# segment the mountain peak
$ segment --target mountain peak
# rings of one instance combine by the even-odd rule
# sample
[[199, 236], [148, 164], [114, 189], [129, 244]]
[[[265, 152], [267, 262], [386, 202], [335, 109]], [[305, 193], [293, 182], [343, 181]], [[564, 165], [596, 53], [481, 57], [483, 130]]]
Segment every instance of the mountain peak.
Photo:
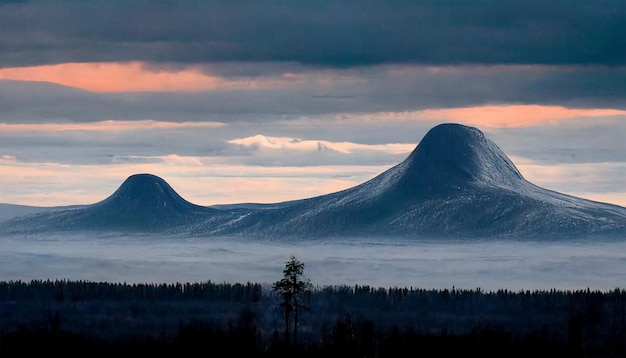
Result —
[[515, 188], [526, 182], [515, 166], [495, 143], [490, 140], [485, 134], [476, 128], [454, 123], [446, 123], [435, 126], [428, 131], [416, 148], [402, 164], [407, 169], [403, 179], [405, 185], [417, 186], [422, 191], [437, 193], [463, 188], [468, 185], [482, 185], [506, 188]]
[[93, 205], [91, 209], [96, 211], [121, 223], [141, 227], [158, 226], [175, 221], [181, 218], [195, 215], [194, 213], [207, 211], [208, 208], [192, 204], [180, 196], [166, 181], [159, 177], [151, 174], [143, 173], [129, 176], [112, 195], [100, 202]]
[[166, 181], [159, 177], [151, 174], [142, 173], [129, 176], [113, 194], [106, 200], [119, 201], [127, 205], [136, 204], [143, 206], [151, 203], [155, 207], [167, 206], [168, 202], [177, 201], [186, 201], [176, 193]]

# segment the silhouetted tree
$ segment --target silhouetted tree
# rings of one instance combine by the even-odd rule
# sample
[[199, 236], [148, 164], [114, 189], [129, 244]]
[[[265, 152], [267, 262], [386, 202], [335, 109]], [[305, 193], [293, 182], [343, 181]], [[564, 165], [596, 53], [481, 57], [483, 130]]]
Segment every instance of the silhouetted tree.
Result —
[[285, 321], [285, 336], [286, 344], [289, 345], [290, 341], [290, 324], [292, 311], [294, 313], [293, 324], [293, 346], [297, 345], [297, 338], [299, 313], [300, 309], [308, 309], [308, 304], [305, 304], [304, 296], [310, 292], [312, 286], [309, 280], [305, 278], [303, 274], [305, 264], [297, 260], [295, 256], [291, 256], [289, 261], [285, 262], [285, 267], [283, 271], [283, 278], [273, 284], [273, 290], [282, 296], [283, 300], [280, 306], [283, 308]]

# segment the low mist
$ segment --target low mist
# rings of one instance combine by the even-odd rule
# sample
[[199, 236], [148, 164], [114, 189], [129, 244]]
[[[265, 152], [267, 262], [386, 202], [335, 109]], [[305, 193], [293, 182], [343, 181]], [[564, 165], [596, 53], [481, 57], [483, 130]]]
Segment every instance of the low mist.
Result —
[[457, 288], [492, 290], [502, 289], [517, 290], [578, 289], [607, 290], [626, 287], [626, 243], [613, 241], [571, 242], [469, 241], [422, 242], [381, 239], [355, 239], [338, 242], [324, 241], [284, 243], [226, 238], [181, 238], [134, 235], [55, 235], [0, 237], [2, 248], [0, 252], [0, 280], [65, 279], [132, 283], [217, 282], [253, 282], [269, 284], [281, 278], [285, 261], [293, 254], [305, 264], [305, 274], [315, 286], [338, 285], [369, 285], [375, 287], [409, 287], [430, 289]]

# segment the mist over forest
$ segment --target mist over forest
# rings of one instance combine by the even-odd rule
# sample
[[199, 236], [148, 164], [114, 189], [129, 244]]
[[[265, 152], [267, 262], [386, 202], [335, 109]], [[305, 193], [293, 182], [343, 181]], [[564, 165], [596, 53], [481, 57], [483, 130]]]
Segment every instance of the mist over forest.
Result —
[[108, 234], [58, 234], [2, 237], [0, 280], [62, 279], [137, 283], [214, 282], [242, 282], [271, 283], [281, 276], [284, 261], [293, 254], [306, 264], [306, 275], [314, 285], [369, 285], [375, 287], [416, 287], [432, 289], [458, 288], [491, 290], [560, 289], [589, 289], [607, 290], [624, 286], [626, 279], [626, 242], [593, 238], [588, 240], [537, 241], [457, 240], [345, 239], [340, 241], [324, 240], [295, 242], [246, 240], [241, 238], [189, 238], [150, 235]]
[[[489, 356], [570, 356], [591, 357], [624, 356], [626, 327], [626, 293], [622, 285], [625, 277], [626, 243], [614, 240], [506, 241], [482, 240], [391, 240], [355, 239], [297, 242], [257, 241], [238, 238], [198, 239], [144, 235], [79, 234], [2, 237], [0, 279], [0, 356], [15, 357], [46, 354], [72, 356], [156, 355], [197, 356], [199, 351], [214, 356], [298, 356], [397, 357], [413, 351], [430, 356], [470, 355]], [[303, 292], [298, 344], [286, 338], [281, 296], [273, 286], [284, 275], [288, 257], [297, 257], [304, 265], [304, 279], [310, 280], [312, 290]]]

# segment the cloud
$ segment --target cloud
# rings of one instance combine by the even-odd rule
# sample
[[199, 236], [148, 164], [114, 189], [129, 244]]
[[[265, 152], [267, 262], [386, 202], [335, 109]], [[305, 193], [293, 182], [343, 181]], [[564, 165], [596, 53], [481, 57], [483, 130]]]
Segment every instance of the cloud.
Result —
[[0, 163], [15, 163], [16, 161], [16, 157], [14, 156], [5, 154], [0, 156]]
[[216, 128], [224, 126], [224, 123], [214, 122], [166, 122], [150, 120], [126, 121], [116, 121], [111, 120], [102, 122], [86, 123], [53, 123], [31, 124], [14, 124], [0, 123], [0, 132], [91, 132], [108, 132], [131, 131], [155, 129], [165, 130], [172, 129], [197, 128]]
[[580, 117], [598, 117], [621, 116], [626, 117], [626, 111], [622, 110], [606, 109], [575, 109], [556, 106], [524, 105], [500, 105], [496, 106], [481, 106], [465, 108], [443, 109], [429, 109], [416, 113], [416, 117], [432, 120], [439, 120], [471, 124], [481, 127], [516, 127], [531, 126], [545, 124], [553, 124], [557, 121]]
[[[550, 125], [537, 125], [524, 127], [496, 128], [489, 130], [489, 134], [500, 147], [510, 156], [521, 157], [543, 165], [578, 164], [595, 163], [626, 162], [626, 144], [623, 139], [626, 132], [626, 121], [623, 116], [610, 116], [608, 117], [585, 117], [573, 118]], [[614, 179], [620, 182], [619, 176]]]
[[[431, 109], [511, 105], [533, 105], [565, 107], [571, 109], [613, 109], [626, 110], [626, 67], [614, 67], [590, 68], [586, 67], [562, 68], [535, 66], [503, 66], [489, 67], [477, 66], [446, 67], [379, 66], [367, 68], [323, 70], [313, 69], [295, 74], [281, 74], [248, 80], [260, 83], [257, 87], [236, 87], [221, 91], [168, 92], [96, 93], [50, 83], [0, 80], [0, 123], [89, 122], [111, 120], [154, 120], [168, 122], [195, 122], [202, 121], [225, 122], [245, 121], [254, 123], [328, 115], [345, 116], [360, 115], [364, 117], [371, 113], [400, 113]], [[245, 84], [247, 79], [236, 79]]]
[[615, 203], [626, 207], [626, 194], [623, 190], [624, 182], [616, 178], [626, 178], [626, 162], [579, 163], [571, 164], [547, 165], [524, 158], [512, 157], [512, 160], [525, 178], [538, 186], [568, 194], [594, 200]]
[[74, 62], [142, 61], [157, 63], [198, 63], [240, 61], [245, 62], [296, 62], [314, 65], [341, 67], [388, 63], [456, 64], [594, 64], [617, 65], [626, 63], [626, 42], [622, 34], [626, 24], [626, 10], [621, 2], [557, 1], [548, 2], [535, 0], [521, 2], [512, 0], [387, 2], [367, 1], [295, 1], [261, 2], [249, 0], [233, 2], [209, 1], [170, 1], [164, 2], [99, 0], [87, 2], [57, 1], [33, 1], [3, 5], [0, 14], [0, 64], [6, 67]]
[[10, 155], [23, 162], [43, 162], [60, 163], [68, 165], [85, 164], [109, 164], [124, 157], [164, 156], [174, 154], [185, 156], [216, 156], [229, 154], [230, 146], [222, 137], [232, 135], [228, 125], [217, 122], [163, 122], [148, 120], [144, 121], [110, 121], [87, 123], [0, 124], [0, 154]]
[[[618, 110], [594, 109], [576, 109], [548, 106], [509, 105], [401, 112], [296, 116], [271, 120], [263, 118], [224, 122], [164, 122], [152, 120], [124, 121], [108, 121], [84, 123], [10, 123], [0, 124], [0, 154], [10, 155], [27, 162], [52, 162], [68, 164], [109, 164], [115, 161], [141, 160], [136, 158], [172, 155], [199, 157], [218, 157], [252, 165], [281, 165], [303, 166], [336, 164], [388, 165], [400, 162], [419, 142], [429, 129], [442, 122], [456, 121], [475, 126], [484, 131], [509, 155], [528, 158], [546, 164], [606, 162], [626, 161], [623, 136], [626, 131], [626, 122]], [[483, 111], [492, 114], [491, 119], [480, 115]], [[264, 131], [264, 136], [255, 138], [260, 128]], [[530, 121], [521, 123], [519, 118]]]
[[26, 67], [0, 68], [0, 79], [22, 81], [33, 81], [48, 82], [94, 92], [166, 92], [223, 91], [259, 89], [264, 87], [273, 88], [286, 86], [294, 81], [285, 81], [280, 79], [266, 80], [255, 76], [251, 77], [231, 78], [213, 75], [206, 71], [201, 71], [199, 66], [189, 67], [159, 67], [139, 62], [112, 62], [110, 63], [67, 63]]
[[[259, 129], [249, 123], [189, 122], [163, 122], [148, 120], [144, 121], [109, 121], [86, 123], [0, 124], [0, 154], [9, 155], [23, 162], [47, 162], [73, 165], [98, 164], [98, 165], [153, 162], [158, 158], [176, 156], [188, 158], [210, 158], [210, 164], [220, 160], [251, 165], [273, 166], [277, 164], [295, 166], [336, 165], [376, 165], [397, 163], [416, 146], [411, 143], [383, 143], [383, 137], [376, 138], [378, 144], [328, 140], [323, 130], [307, 131], [306, 127], [293, 126], [291, 121], [267, 122], [266, 129], [272, 133], [304, 134], [308, 136], [319, 134], [321, 139], [305, 140], [295, 137], [260, 136], [255, 138], [252, 134]], [[359, 131], [353, 123], [351, 134], [342, 138], [357, 140], [370, 138], [376, 130], [363, 126]], [[238, 139], [240, 135], [249, 135]]]
[[145, 71], [139, 62], [131, 63], [69, 63], [28, 67], [0, 68], [0, 78], [9, 80], [38, 81], [51, 82], [67, 86], [98, 92], [162, 91], [179, 91], [210, 90], [226, 86], [219, 78], [212, 78], [200, 73], [188, 70], [173, 72], [157, 72]]
[[311, 152], [328, 151], [333, 151], [345, 154], [350, 154], [356, 151], [380, 151], [395, 154], [408, 154], [415, 148], [415, 144], [400, 144], [396, 143], [392, 144], [373, 145], [369, 145], [347, 142], [333, 142], [321, 140], [303, 140], [298, 138], [284, 137], [275, 137], [260, 135], [256, 136], [229, 140], [228, 143], [234, 144], [255, 150], [262, 150], [267, 149], [272, 150], [295, 151]]

